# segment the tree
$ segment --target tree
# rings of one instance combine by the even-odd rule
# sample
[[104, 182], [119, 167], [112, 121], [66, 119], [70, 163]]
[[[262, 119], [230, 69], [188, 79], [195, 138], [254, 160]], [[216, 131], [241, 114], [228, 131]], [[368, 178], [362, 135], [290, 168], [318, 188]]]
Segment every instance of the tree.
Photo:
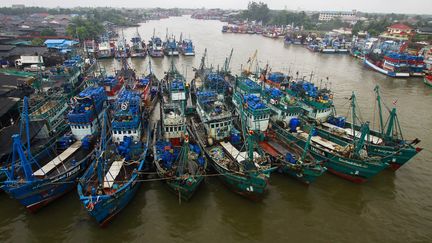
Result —
[[56, 36], [57, 34], [55, 30], [51, 28], [44, 28], [40, 33], [41, 36]]
[[270, 18], [270, 10], [266, 4], [262, 2], [256, 3], [258, 2], [249, 2], [248, 7], [248, 9], [243, 12], [243, 17], [244, 17], [250, 20], [261, 21], [264, 23], [268, 22]]
[[361, 29], [362, 31], [364, 27], [363, 25], [363, 21], [357, 21], [354, 25], [352, 29], [352, 33], [353, 35], [357, 35], [359, 31], [360, 33]]
[[31, 43], [33, 46], [43, 46], [44, 42], [44, 40], [40, 38], [36, 38], [32, 40]]

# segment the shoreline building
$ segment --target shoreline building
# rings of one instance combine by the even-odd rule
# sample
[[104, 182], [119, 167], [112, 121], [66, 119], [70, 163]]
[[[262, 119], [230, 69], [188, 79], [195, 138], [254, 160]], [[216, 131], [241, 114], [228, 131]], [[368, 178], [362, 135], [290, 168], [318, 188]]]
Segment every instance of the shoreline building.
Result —
[[321, 11], [319, 14], [319, 21], [329, 21], [336, 18], [339, 18], [344, 21], [350, 21], [357, 20], [357, 11], [355, 10], [351, 10], [353, 11]]
[[380, 36], [380, 37], [384, 38], [400, 40], [409, 40], [415, 33], [413, 28], [407, 25], [399, 23], [397, 23], [387, 27], [387, 31], [383, 32]]

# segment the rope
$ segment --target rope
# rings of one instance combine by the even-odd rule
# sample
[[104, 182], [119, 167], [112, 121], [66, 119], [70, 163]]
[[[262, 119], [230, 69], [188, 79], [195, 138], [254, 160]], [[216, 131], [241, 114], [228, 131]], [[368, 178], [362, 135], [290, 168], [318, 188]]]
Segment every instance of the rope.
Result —
[[[134, 180], [137, 182], [145, 182], [162, 181], [175, 180], [184, 179], [184, 177], [180, 176], [171, 176], [173, 177], [157, 178], [146, 179], [142, 179]], [[194, 177], [205, 177], [203, 178], [210, 177], [215, 177], [227, 175], [238, 175], [238, 172], [229, 172], [225, 173], [207, 174], [201, 175], [197, 175]], [[65, 181], [63, 182], [50, 182], [43, 184], [46, 185], [58, 185], [75, 183], [78, 181]], [[108, 182], [112, 183], [116, 182], [121, 183], [126, 183], [130, 181], [131, 180], [122, 180], [106, 181], [104, 182]], [[15, 184], [25, 184], [29, 182], [30, 181], [20, 181]], [[97, 180], [88, 180], [85, 182], [92, 183], [97, 182]], [[0, 182], [0, 184], [6, 184], [6, 182]], [[138, 172], [138, 174], [143, 174], [142, 172]], [[247, 172], [255, 172], [251, 170]], [[151, 173], [154, 174], [158, 174], [156, 173]]]

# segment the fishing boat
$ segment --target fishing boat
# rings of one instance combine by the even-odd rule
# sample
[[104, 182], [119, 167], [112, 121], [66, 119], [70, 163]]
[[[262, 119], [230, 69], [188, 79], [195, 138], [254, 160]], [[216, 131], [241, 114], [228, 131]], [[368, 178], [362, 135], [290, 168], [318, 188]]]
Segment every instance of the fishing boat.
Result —
[[262, 198], [266, 192], [269, 175], [273, 170], [267, 158], [261, 149], [256, 145], [254, 131], [246, 132], [245, 116], [241, 107], [242, 119], [241, 120], [243, 135], [247, 137], [246, 142], [242, 142], [240, 132], [233, 127], [232, 114], [226, 105], [222, 96], [210, 91], [206, 91], [198, 93], [197, 110], [198, 116], [191, 120], [191, 129], [204, 149], [205, 153], [211, 164], [221, 181], [237, 194], [244, 196], [253, 200], [258, 200]]
[[319, 176], [323, 175], [326, 170], [326, 168], [322, 166], [323, 161], [317, 161], [309, 151], [310, 142], [311, 142], [312, 133], [310, 133], [307, 140], [304, 148], [303, 148], [292, 142], [286, 140], [284, 136], [269, 128], [264, 140], [258, 143], [265, 153], [271, 156], [272, 166], [277, 166], [279, 172], [290, 175], [292, 177], [306, 184], [312, 184]]
[[369, 129], [368, 123], [362, 124], [361, 137], [350, 143], [326, 135], [317, 130], [311, 129], [311, 126], [303, 124], [299, 118], [294, 123], [294, 119], [289, 128], [284, 128], [272, 122], [272, 129], [285, 139], [290, 142], [294, 143], [301, 147], [305, 147], [311, 132], [312, 134], [310, 149], [312, 155], [319, 161], [323, 161], [328, 171], [340, 177], [356, 183], [363, 183], [375, 176], [388, 167], [387, 163], [383, 162], [381, 157], [373, 156], [369, 155], [364, 145]]
[[174, 36], [170, 36], [170, 37], [167, 36], [166, 40], [163, 44], [163, 51], [166, 56], [177, 56], [179, 55], [179, 51], [178, 48], [177, 43]]
[[108, 76], [104, 78], [101, 79], [99, 85], [103, 87], [104, 87], [108, 97], [108, 100], [116, 100], [118, 95], [124, 87], [124, 78], [125, 77], [116, 75], [117, 76]]
[[117, 41], [116, 46], [115, 53], [115, 57], [118, 59], [126, 58], [130, 57], [130, 49], [128, 45], [127, 46], [126, 41], [123, 36], [123, 34], [121, 39]]
[[207, 49], [205, 49], [203, 57], [201, 58], [200, 67], [197, 69], [195, 69], [195, 78], [192, 80], [191, 85], [193, 90], [192, 94], [196, 94], [196, 91], [201, 90], [214, 91], [219, 94], [225, 95], [230, 98], [234, 89], [235, 83], [235, 77], [231, 74], [230, 65], [231, 60], [233, 52], [233, 49], [231, 49], [230, 56], [226, 57], [223, 65], [221, 69], [214, 70], [212, 66], [208, 67], [205, 64]]
[[325, 121], [334, 113], [333, 94], [331, 90], [327, 86], [327, 85], [323, 88], [317, 86], [311, 82], [302, 79], [296, 81], [294, 80], [291, 82], [289, 87], [286, 91], [289, 95], [296, 98], [298, 103], [300, 104], [306, 114], [308, 118], [318, 121]]
[[[370, 130], [366, 138], [365, 143], [366, 150], [369, 155], [382, 157], [384, 162], [388, 163], [390, 169], [397, 170], [423, 149], [419, 147], [414, 147], [421, 141], [418, 139], [408, 140], [404, 139], [396, 112], [396, 108], [388, 109], [389, 117], [385, 123], [384, 121], [382, 111], [382, 103], [378, 85], [375, 87], [376, 101], [378, 109], [379, 124], [380, 130]], [[328, 121], [320, 124], [317, 128], [321, 132], [329, 136], [349, 142], [352, 142], [361, 136], [361, 125], [358, 125], [357, 121], [358, 121], [356, 109], [356, 96], [353, 94], [350, 99], [351, 103], [352, 122], [348, 122], [345, 117], [337, 116], [330, 117]]]
[[149, 59], [149, 65], [150, 73], [146, 76], [142, 78], [136, 79], [134, 85], [133, 84], [133, 89], [137, 91], [141, 94], [141, 98], [146, 110], [147, 114], [151, 113], [155, 107], [159, 99], [159, 81], [156, 76], [152, 73], [151, 65], [151, 61]]
[[[45, 149], [37, 154], [33, 155], [31, 151], [30, 137], [27, 135], [27, 146], [22, 145], [20, 135], [13, 135], [13, 150], [11, 164], [6, 172], [7, 178], [2, 187], [5, 192], [25, 206], [29, 211], [34, 212], [68, 192], [74, 188], [76, 180], [87, 168], [94, 154], [94, 148], [96, 143], [97, 125], [106, 100], [106, 95], [103, 88], [98, 88], [90, 87], [83, 91], [77, 97], [77, 101], [68, 115], [68, 121], [72, 134], [66, 134], [51, 144], [47, 144]], [[28, 124], [29, 126], [28, 108], [27, 97], [24, 101], [23, 115], [26, 125], [26, 134], [30, 134]]]
[[185, 39], [179, 42], [179, 49], [181, 54], [185, 56], [195, 56], [195, 48], [193, 44], [192, 40], [188, 39]]
[[112, 120], [110, 124], [107, 115], [104, 116], [100, 141], [100, 146], [97, 150], [95, 158], [89, 168], [80, 179], [78, 185], [78, 193], [81, 203], [87, 211], [89, 215], [95, 219], [99, 225], [104, 226], [108, 224], [113, 218], [117, 214], [126, 207], [138, 190], [142, 182], [140, 174], [145, 168], [145, 160], [148, 151], [150, 139], [150, 127], [149, 122], [145, 117], [141, 103], [140, 92], [132, 90], [123, 90], [116, 101]]
[[204, 179], [206, 173], [205, 171], [207, 164], [202, 150], [186, 127], [186, 118], [183, 109], [179, 103], [162, 103], [161, 108], [161, 121], [155, 130], [154, 161], [158, 175], [179, 198], [179, 199], [188, 201], [195, 193]]
[[297, 102], [295, 98], [287, 94], [276, 88], [265, 88], [263, 92], [263, 97], [262, 95], [263, 100], [266, 104], [271, 110], [272, 112], [270, 116], [270, 121], [277, 122], [285, 124], [283, 126], [287, 127], [290, 123], [293, 118], [297, 118], [301, 116], [303, 112], [301, 105]]
[[101, 43], [100, 41], [99, 46], [97, 54], [97, 58], [101, 59], [108, 58], [112, 58], [113, 56], [113, 52], [111, 44], [109, 40], [108, 36], [102, 36], [101, 39]]
[[432, 74], [427, 74], [429, 75], [425, 75], [424, 80], [423, 80], [425, 84], [431, 87], [432, 87]]
[[132, 45], [131, 50], [131, 54], [129, 55], [133, 58], [138, 57], [144, 58], [145, 56], [146, 58], [147, 52], [146, 46], [141, 37], [138, 31], [138, 29], [137, 27], [135, 36], [131, 38]]
[[[68, 101], [71, 97], [80, 92], [86, 83], [82, 78], [82, 74], [86, 74], [92, 70], [91, 68], [86, 69], [83, 64], [82, 60], [78, 55], [65, 61], [63, 65], [59, 65], [54, 68], [50, 68], [48, 72], [44, 74], [48, 78], [44, 80], [41, 76], [31, 81], [37, 92], [28, 98], [29, 110], [28, 108], [29, 124], [29, 132], [32, 154], [36, 154], [43, 150], [47, 145], [54, 143], [56, 139], [68, 129], [68, 126], [63, 118], [66, 114], [68, 106]], [[8, 159], [11, 155], [13, 148], [12, 140], [10, 139], [12, 135], [17, 133], [22, 134], [21, 138], [21, 142], [25, 147], [27, 142], [25, 132], [23, 118], [20, 121], [10, 126], [1, 129], [0, 138], [3, 143], [0, 144], [0, 165], [9, 165]], [[0, 181], [4, 180], [6, 176], [0, 172]]]
[[273, 87], [282, 90], [286, 90], [289, 86], [290, 82], [290, 77], [280, 72], [269, 72], [266, 78], [267, 69], [266, 69], [263, 74], [263, 78], [266, 85], [266, 87]]
[[405, 53], [390, 52], [385, 54], [375, 53], [371, 53], [365, 56], [364, 62], [366, 66], [371, 68], [376, 71], [391, 77], [404, 78], [412, 76], [422, 76], [425, 74], [423, 72], [426, 67], [424, 62], [423, 57], [410, 55]]
[[242, 109], [246, 115], [245, 117], [245, 121], [247, 129], [251, 129], [251, 130], [264, 132], [268, 128], [271, 111], [265, 104], [261, 99], [261, 98], [253, 94], [247, 95], [243, 95], [237, 92], [233, 95], [232, 101], [239, 115]]
[[154, 36], [154, 33], [153, 36], [150, 40], [148, 46], [148, 51], [150, 56], [153, 57], [162, 57], [164, 56], [163, 49], [163, 45], [162, 40], [158, 37]]

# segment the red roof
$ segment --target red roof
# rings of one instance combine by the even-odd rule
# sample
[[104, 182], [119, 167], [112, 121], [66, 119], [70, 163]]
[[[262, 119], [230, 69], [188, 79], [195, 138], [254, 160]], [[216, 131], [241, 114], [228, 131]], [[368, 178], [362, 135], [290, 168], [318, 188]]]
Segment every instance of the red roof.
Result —
[[393, 29], [406, 30], [410, 30], [414, 29], [404, 24], [396, 23], [398, 24], [394, 24], [386, 28]]

